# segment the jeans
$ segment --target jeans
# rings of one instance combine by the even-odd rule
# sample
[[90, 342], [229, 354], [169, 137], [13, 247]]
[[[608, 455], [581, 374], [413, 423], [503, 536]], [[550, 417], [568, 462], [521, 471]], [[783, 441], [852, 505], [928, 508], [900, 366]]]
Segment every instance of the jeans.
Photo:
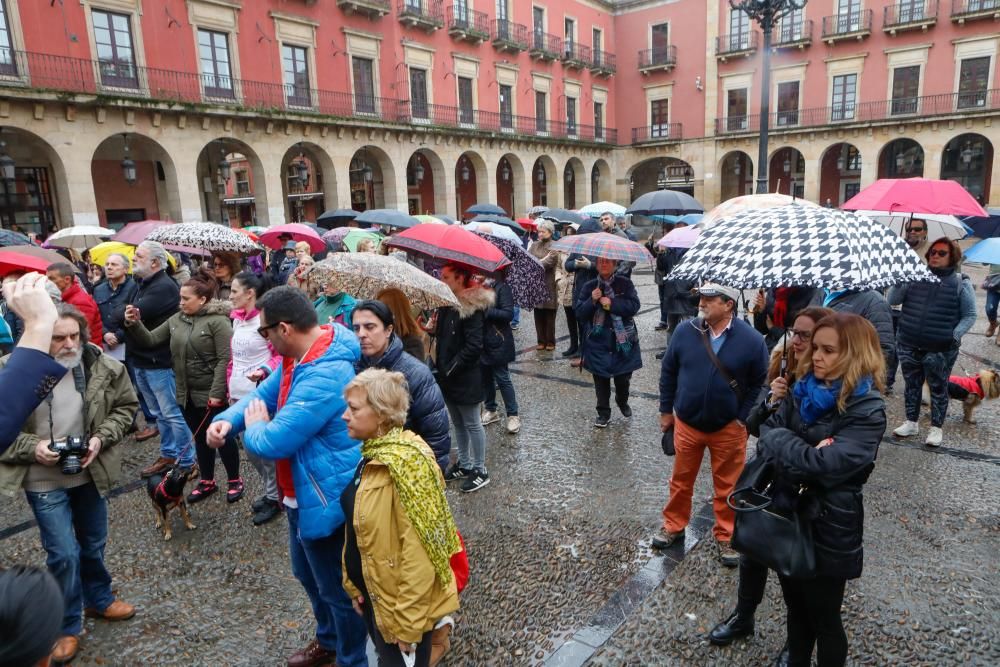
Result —
[[139, 390], [136, 375], [136, 368], [129, 360], [125, 363], [132, 384], [136, 391], [139, 401], [141, 410], [144, 415], [147, 427], [152, 427], [156, 426], [156, 418], [147, 405], [144, 394]]
[[991, 323], [997, 321], [998, 307], [1000, 304], [1000, 291], [991, 290], [986, 292], [986, 303], [985, 310], [988, 319]]
[[597, 414], [603, 419], [609, 419], [611, 415], [610, 401], [612, 378], [615, 388], [615, 401], [619, 408], [623, 409], [627, 407], [632, 373], [624, 373], [611, 378], [593, 375], [597, 402]]
[[665, 297], [666, 283], [661, 283], [658, 287], [659, 308], [660, 314], [660, 323], [667, 324], [669, 314], [667, 306], [667, 302]]
[[515, 306], [513, 310], [513, 317], [510, 324], [513, 328], [517, 328], [520, 323], [520, 307]]
[[298, 535], [298, 508], [287, 508], [290, 559], [293, 573], [305, 590], [310, 600], [317, 623], [316, 638], [321, 647], [329, 651], [336, 651], [337, 664], [344, 667], [367, 666], [366, 647], [367, 636], [364, 621], [354, 610], [350, 599], [342, 585], [342, 557], [345, 541], [345, 529], [342, 525], [330, 536], [315, 540], [305, 540]]
[[479, 404], [466, 404], [460, 405], [446, 399], [446, 404], [455, 432], [455, 441], [458, 451], [458, 464], [460, 468], [467, 470], [477, 470], [486, 472], [485, 461], [486, 439], [480, 413]]
[[112, 579], [104, 564], [104, 553], [108, 530], [107, 504], [92, 481], [81, 486], [45, 492], [25, 492], [39, 528], [42, 544], [47, 554], [47, 567], [60, 586], [65, 603], [61, 634], [77, 636], [82, 632], [82, 610], [87, 607], [103, 612], [115, 599], [111, 589]]
[[[899, 366], [899, 361], [896, 346], [893, 346], [890, 353], [886, 358], [886, 386], [890, 391], [893, 387], [896, 379], [897, 370]], [[901, 316], [901, 311], [897, 309], [891, 309], [894, 339], [897, 333], [899, 320]]]
[[931, 426], [942, 427], [947, 414], [949, 398], [948, 391], [948, 380], [958, 355], [958, 349], [933, 352], [898, 344], [897, 351], [905, 385], [904, 394], [907, 421], [918, 421], [920, 413], [922, 388], [925, 381], [930, 391], [931, 403]]
[[507, 417], [518, 415], [518, 407], [514, 388], [507, 363], [501, 365], [481, 365], [481, 373], [483, 389], [483, 398], [484, 406], [487, 411], [493, 412], [497, 411], [496, 393], [498, 386], [502, 396]]
[[200, 479], [210, 481], [214, 480], [217, 452], [223, 463], [227, 476], [227, 480], [236, 480], [240, 478], [239, 465], [239, 448], [235, 436], [231, 434], [227, 437], [223, 446], [217, 450], [209, 447], [207, 443], [207, 428], [215, 417], [223, 411], [222, 407], [214, 408], [198, 407], [189, 402], [183, 411], [186, 422], [194, 437], [198, 463], [200, 472]]
[[265, 497], [276, 502], [279, 500], [278, 486], [277, 484], [275, 462], [272, 460], [264, 459], [257, 456], [248, 450], [244, 449], [245, 456], [257, 472], [261, 479]]
[[790, 579], [779, 575], [787, 612], [787, 634], [789, 653], [789, 665], [796, 667], [807, 667], [811, 665], [811, 657], [815, 644], [818, 667], [842, 667], [846, 662], [848, 647], [847, 637], [842, 624], [841, 610], [846, 580], [822, 576], [814, 579]]
[[763, 600], [769, 571], [768, 567], [742, 554], [739, 565], [738, 594], [736, 611], [742, 615], [752, 616]]
[[195, 453], [191, 434], [181, 409], [176, 400], [176, 388], [174, 372], [170, 369], [152, 369], [136, 368], [136, 379], [140, 390], [146, 397], [148, 406], [156, 418], [160, 433], [160, 444], [161, 456], [176, 460], [183, 449], [183, 456], [179, 462], [183, 466], [193, 465]]

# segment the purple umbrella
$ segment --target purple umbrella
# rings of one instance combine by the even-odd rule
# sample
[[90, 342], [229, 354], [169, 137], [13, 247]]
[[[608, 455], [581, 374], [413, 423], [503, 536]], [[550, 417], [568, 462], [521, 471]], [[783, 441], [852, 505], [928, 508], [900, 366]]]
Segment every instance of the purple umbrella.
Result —
[[553, 298], [547, 286], [544, 268], [538, 259], [528, 253], [518, 244], [506, 238], [482, 232], [473, 232], [501, 250], [511, 263], [506, 272], [506, 282], [511, 288], [515, 303], [519, 307], [529, 309], [534, 307]]
[[686, 226], [674, 229], [664, 236], [657, 242], [657, 246], [664, 248], [691, 248], [700, 236], [700, 229], [693, 226]]

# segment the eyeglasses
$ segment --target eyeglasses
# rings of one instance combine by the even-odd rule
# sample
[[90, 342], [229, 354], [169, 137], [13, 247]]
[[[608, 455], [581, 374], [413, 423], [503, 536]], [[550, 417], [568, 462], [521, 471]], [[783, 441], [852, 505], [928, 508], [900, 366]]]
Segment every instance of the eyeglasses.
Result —
[[264, 326], [258, 328], [257, 333], [263, 338], [267, 339], [269, 334], [269, 330], [274, 328], [284, 323], [287, 324], [287, 322], [280, 321]]
[[910, 233], [921, 233], [927, 230], [923, 227], [911, 227], [909, 230]]
[[945, 250], [937, 249], [931, 249], [928, 254], [930, 256], [946, 257], [950, 255], [950, 250], [944, 249]]
[[810, 331], [791, 329], [790, 331], [792, 338], [798, 338], [804, 342], [808, 342], [812, 336], [812, 332]]

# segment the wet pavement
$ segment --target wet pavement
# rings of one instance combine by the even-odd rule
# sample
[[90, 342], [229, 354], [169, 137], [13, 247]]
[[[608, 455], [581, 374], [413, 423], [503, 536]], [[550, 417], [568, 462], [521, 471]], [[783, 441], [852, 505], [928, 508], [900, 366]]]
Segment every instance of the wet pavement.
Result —
[[[525, 312], [516, 338], [522, 351], [513, 367], [523, 426], [519, 435], [508, 435], [500, 423], [487, 427], [490, 485], [474, 495], [449, 490], [449, 500], [468, 547], [472, 570], [447, 665], [764, 665], [778, 653], [784, 639], [781, 594], [774, 576], [757, 617], [757, 636], [722, 649], [710, 646], [703, 635], [734, 606], [737, 574], [718, 565], [711, 537], [710, 477], [703, 469], [695, 489], [695, 515], [685, 544], [660, 555], [649, 548], [649, 535], [658, 527], [672, 461], [661, 454], [657, 424], [659, 362], [653, 360], [665, 337], [653, 329], [658, 319], [651, 273], [635, 275], [644, 307], [639, 323], [645, 368], [634, 374], [631, 420], [615, 412], [610, 428], [594, 430], [594, 393], [590, 378], [556, 354], [535, 351], [531, 313]], [[852, 665], [1000, 665], [1000, 582], [997, 555], [1000, 551], [1000, 446], [996, 440], [1000, 401], [981, 406], [978, 426], [962, 424], [959, 404], [953, 402], [945, 428], [945, 446], [936, 451], [888, 436], [880, 450], [875, 471], [866, 487], [866, 563], [861, 579], [849, 583], [844, 607]], [[106, 559], [120, 597], [139, 606], [135, 619], [115, 625], [86, 619], [81, 652], [74, 665], [277, 665], [311, 639], [314, 628], [307, 598], [289, 570], [285, 519], [255, 529], [250, 522], [249, 501], [259, 493], [256, 475], [244, 461], [248, 497], [230, 506], [220, 493], [191, 508], [196, 530], [187, 532], [176, 515], [173, 542], [163, 543], [143, 488], [132, 482], [157, 451], [157, 440], [139, 443], [129, 440], [121, 446], [126, 450], [123, 484], [110, 502], [110, 531]], [[44, 563], [45, 557], [24, 498], [0, 501], [0, 564]], [[985, 339], [983, 315], [965, 340], [956, 373], [1000, 366], [1000, 347]], [[891, 429], [903, 420], [901, 392], [887, 400]], [[565, 335], [565, 320], [559, 315], [558, 335]]]

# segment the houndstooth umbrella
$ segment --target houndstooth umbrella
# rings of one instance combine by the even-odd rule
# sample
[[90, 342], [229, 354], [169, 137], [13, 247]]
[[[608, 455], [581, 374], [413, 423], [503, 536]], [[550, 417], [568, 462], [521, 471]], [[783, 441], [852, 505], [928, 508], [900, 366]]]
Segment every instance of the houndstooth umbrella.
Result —
[[834, 290], [855, 289], [876, 289], [900, 283], [937, 280], [905, 242], [883, 225], [854, 213], [826, 208], [792, 205], [784, 207], [747, 211], [725, 219], [722, 223], [703, 231], [697, 242], [671, 272], [671, 278], [716, 282], [741, 289], [804, 286]]
[[190, 222], [164, 225], [156, 228], [147, 236], [146, 240], [178, 246], [185, 246], [212, 252], [232, 252], [240, 254], [253, 254], [262, 252], [263, 248], [241, 232], [221, 224], [206, 222]]
[[321, 289], [332, 281], [339, 290], [345, 292], [358, 299], [375, 299], [382, 290], [392, 287], [401, 290], [415, 307], [422, 309], [432, 309], [442, 306], [459, 306], [458, 301], [450, 289], [442, 282], [413, 266], [392, 257], [369, 253], [333, 253], [323, 260], [316, 263], [305, 272], [306, 280], [315, 288]]
[[510, 286], [516, 306], [523, 308], [532, 308], [541, 303], [551, 300], [553, 297], [546, 283], [545, 269], [537, 258], [531, 255], [521, 247], [520, 243], [498, 235], [479, 231], [474, 232], [502, 251], [512, 264], [507, 268], [505, 281]]

